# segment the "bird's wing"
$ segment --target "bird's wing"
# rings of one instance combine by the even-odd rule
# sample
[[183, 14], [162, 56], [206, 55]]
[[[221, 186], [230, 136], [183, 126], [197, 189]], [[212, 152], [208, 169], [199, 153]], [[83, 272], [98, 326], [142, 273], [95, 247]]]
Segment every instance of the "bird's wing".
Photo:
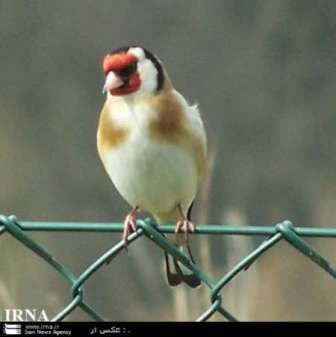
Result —
[[176, 90], [164, 90], [159, 94], [154, 96], [150, 104], [155, 112], [155, 117], [151, 122], [149, 126], [149, 131], [154, 140], [161, 142], [167, 142], [183, 148], [191, 155], [194, 160], [198, 175], [198, 182], [200, 182], [204, 174], [206, 163], [206, 150], [207, 146], [206, 137], [202, 120], [198, 109], [196, 105], [190, 106], [183, 97]]
[[191, 127], [190, 131], [192, 134], [192, 147], [194, 147], [195, 158], [198, 162], [198, 166], [200, 167], [199, 179], [201, 180], [204, 174], [206, 163], [207, 143], [207, 139], [203, 123], [200, 112], [196, 103], [195, 105], [189, 106], [188, 112], [189, 118], [191, 122]]

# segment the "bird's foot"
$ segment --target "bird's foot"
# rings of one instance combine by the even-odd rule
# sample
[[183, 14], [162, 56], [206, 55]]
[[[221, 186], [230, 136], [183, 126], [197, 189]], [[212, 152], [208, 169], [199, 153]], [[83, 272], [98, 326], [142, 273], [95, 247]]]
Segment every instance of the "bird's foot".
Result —
[[138, 207], [132, 209], [130, 213], [126, 216], [124, 223], [124, 227], [123, 234], [122, 238], [125, 243], [125, 247], [127, 247], [128, 241], [128, 236], [132, 233], [136, 231], [136, 213], [138, 209]]
[[188, 242], [189, 233], [191, 233], [195, 232], [195, 227], [194, 223], [190, 220], [186, 218], [183, 219], [177, 222], [175, 229], [175, 233], [184, 233], [184, 237], [187, 242]]

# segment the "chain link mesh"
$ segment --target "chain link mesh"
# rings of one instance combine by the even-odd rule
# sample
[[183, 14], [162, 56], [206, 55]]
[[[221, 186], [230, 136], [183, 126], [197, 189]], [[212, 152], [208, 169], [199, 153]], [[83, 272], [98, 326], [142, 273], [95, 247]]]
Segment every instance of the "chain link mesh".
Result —
[[[174, 233], [175, 227], [170, 225], [163, 225], [158, 228], [150, 218], [137, 221], [137, 231], [129, 236], [129, 244], [143, 237], [150, 239], [159, 247], [175, 257], [186, 267], [195, 273], [209, 289], [209, 306], [204, 312], [200, 314], [196, 321], [206, 321], [217, 312], [230, 322], [239, 320], [226, 309], [222, 299], [221, 290], [241, 272], [246, 269], [258, 258], [281, 240], [285, 240], [307, 258], [311, 260], [334, 278], [336, 277], [336, 269], [331, 267], [329, 263], [322, 255], [303, 239], [305, 237], [336, 238], [336, 229], [328, 228], [294, 227], [292, 223], [287, 220], [273, 226], [243, 226], [203, 225], [197, 226], [195, 233], [202, 235], [214, 234], [219, 235], [230, 235], [267, 236], [267, 239], [240, 261], [219, 280], [214, 280], [197, 265], [192, 263], [190, 259], [160, 233]], [[122, 232], [123, 224], [103, 223], [43, 222], [19, 222], [14, 215], [8, 216], [0, 215], [0, 235], [7, 233], [11, 235], [50, 265], [68, 282], [72, 292], [72, 299], [51, 321], [60, 321], [69, 316], [76, 308], [80, 308], [91, 318], [98, 321], [105, 320], [90, 304], [85, 301], [84, 290], [85, 282], [100, 268], [107, 262], [117, 257], [124, 247], [125, 242], [121, 241], [108, 250], [85, 269], [80, 275], [76, 275], [65, 267], [65, 265], [53, 257], [46, 248], [28, 235], [26, 231], [41, 231]]]

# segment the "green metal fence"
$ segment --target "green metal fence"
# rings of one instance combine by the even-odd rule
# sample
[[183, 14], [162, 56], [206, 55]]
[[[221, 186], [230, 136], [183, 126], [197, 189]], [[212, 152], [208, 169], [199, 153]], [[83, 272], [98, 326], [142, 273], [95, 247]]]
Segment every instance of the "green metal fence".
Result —
[[[274, 226], [237, 226], [215, 225], [198, 225], [194, 233], [202, 235], [235, 235], [264, 236], [268, 238], [245, 257], [219, 280], [214, 280], [204, 272], [185, 255], [167, 240], [161, 233], [174, 233], [175, 226], [167, 225], [156, 227], [151, 219], [137, 221], [137, 231], [129, 236], [129, 245], [141, 237], [145, 237], [151, 240], [159, 247], [176, 257], [181, 263], [195, 273], [209, 289], [209, 307], [198, 317], [196, 321], [207, 321], [216, 311], [229, 321], [239, 320], [225, 308], [225, 302], [221, 294], [222, 289], [240, 273], [247, 268], [258, 258], [281, 240], [285, 240], [307, 258], [314, 262], [334, 278], [336, 277], [336, 269], [331, 267], [327, 260], [302, 238], [307, 237], [336, 238], [336, 228], [322, 228], [294, 227], [290, 221], [284, 221]], [[73, 273], [51, 255], [48, 250], [27, 234], [28, 231], [59, 231], [64, 232], [68, 231], [83, 232], [122, 232], [123, 224], [107, 223], [46, 222], [20, 222], [12, 215], [7, 217], [0, 214], [0, 234], [8, 233], [44, 260], [67, 280], [72, 291], [72, 298], [67, 306], [62, 309], [51, 321], [59, 321], [70, 315], [74, 309], [79, 308], [94, 320], [105, 320], [100, 314], [85, 301], [84, 288], [85, 282], [100, 268], [107, 262], [115, 258], [125, 248], [122, 240], [99, 257], [78, 276]]]

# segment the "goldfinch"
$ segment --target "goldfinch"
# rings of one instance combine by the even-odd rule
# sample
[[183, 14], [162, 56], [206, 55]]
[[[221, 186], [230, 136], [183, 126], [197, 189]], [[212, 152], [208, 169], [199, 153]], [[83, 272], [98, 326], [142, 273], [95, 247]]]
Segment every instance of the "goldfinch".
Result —
[[[131, 46], [118, 49], [106, 55], [102, 63], [105, 80], [103, 91], [107, 96], [100, 114], [97, 133], [97, 144], [98, 152], [107, 173], [118, 191], [132, 208], [125, 219], [123, 237], [126, 244], [128, 235], [136, 229], [136, 214], [138, 210], [144, 210], [152, 214], [158, 224], [176, 223], [176, 234], [170, 238], [178, 247], [186, 246], [193, 262], [194, 262], [188, 243], [188, 232], [194, 232], [195, 227], [190, 217], [191, 208], [206, 166], [206, 135], [200, 114], [196, 105], [189, 105], [185, 98], [175, 90], [161, 61], [148, 50], [139, 46]], [[165, 253], [167, 278], [169, 285], [174, 286], [184, 282], [192, 287], [200, 286], [200, 280], [194, 275], [183, 271], [175, 258], [171, 266], [171, 257]]]

